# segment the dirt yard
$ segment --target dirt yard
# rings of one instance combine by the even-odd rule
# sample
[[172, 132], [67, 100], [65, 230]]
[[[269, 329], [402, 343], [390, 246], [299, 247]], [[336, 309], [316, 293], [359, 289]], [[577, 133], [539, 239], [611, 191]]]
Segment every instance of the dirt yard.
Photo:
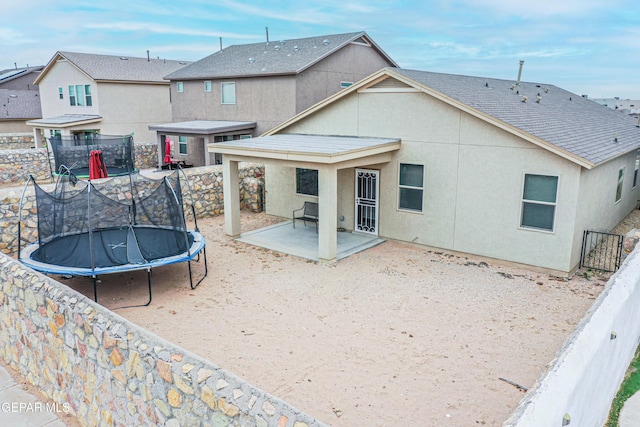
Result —
[[[209, 276], [196, 290], [190, 290], [185, 263], [154, 270], [153, 300], [150, 306], [115, 310], [120, 315], [242, 377], [323, 422], [335, 426], [386, 426], [397, 425], [448, 426], [501, 425], [525, 393], [500, 377], [531, 388], [607, 282], [605, 277], [577, 275], [567, 281], [543, 274], [469, 256], [462, 257], [429, 248], [390, 241], [328, 266], [239, 243], [224, 235], [222, 216], [198, 222], [207, 240]], [[111, 308], [145, 301], [146, 272], [104, 276], [99, 288], [100, 303]], [[243, 232], [277, 221], [262, 214], [242, 213]], [[63, 281], [92, 298], [92, 287], [86, 279], [77, 278]]]

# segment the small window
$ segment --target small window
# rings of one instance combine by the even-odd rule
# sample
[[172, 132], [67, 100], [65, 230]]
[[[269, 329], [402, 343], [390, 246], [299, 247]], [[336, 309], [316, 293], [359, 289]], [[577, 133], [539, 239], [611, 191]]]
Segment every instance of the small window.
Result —
[[177, 82], [177, 91], [178, 93], [182, 93], [184, 90], [184, 86], [183, 82]]
[[76, 106], [76, 105], [75, 86], [71, 85], [69, 85], [68, 87], [69, 93], [69, 97], [71, 107], [72, 106]]
[[340, 87], [342, 88], [346, 88], [352, 85], [354, 83], [352, 82], [341, 81], [340, 83]]
[[399, 201], [398, 205], [399, 209], [419, 212], [423, 212], [423, 198], [424, 188], [423, 184], [424, 180], [424, 166], [416, 164], [407, 164], [401, 163], [399, 173]]
[[92, 106], [92, 102], [91, 87], [90, 85], [85, 85], [85, 95], [86, 105], [88, 106]]
[[187, 137], [185, 136], [178, 136], [179, 150], [179, 154], [183, 154], [184, 155], [188, 154], [187, 145]]
[[623, 185], [625, 167], [623, 167], [619, 169], [618, 178], [616, 190], [616, 195], [615, 202], [617, 203], [622, 199]]
[[637, 151], [636, 154], [635, 167], [634, 171], [633, 184], [633, 188], [636, 188], [638, 181], [638, 174], [640, 167], [640, 151]]
[[63, 93], [63, 88], [61, 87], [59, 87], [59, 99], [63, 99], [64, 98]]
[[522, 206], [521, 226], [525, 228], [530, 228], [548, 231], [553, 231], [554, 227], [555, 210], [557, 195], [558, 177], [542, 175], [526, 174], [524, 182]]
[[318, 171], [313, 169], [296, 168], [296, 193], [301, 194], [314, 196], [318, 196]]
[[207, 92], [211, 92], [212, 90], [212, 86], [211, 81], [205, 81], [204, 84], [204, 91]]
[[235, 82], [227, 82], [225, 83], [221, 83], [222, 104], [236, 104], [236, 99]]
[[242, 134], [241, 136], [240, 134], [240, 139], [249, 139], [253, 137], [249, 134]]

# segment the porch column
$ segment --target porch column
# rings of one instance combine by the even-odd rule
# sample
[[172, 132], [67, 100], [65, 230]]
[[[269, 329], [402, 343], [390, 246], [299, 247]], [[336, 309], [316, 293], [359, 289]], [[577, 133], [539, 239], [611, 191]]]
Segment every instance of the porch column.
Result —
[[319, 217], [318, 256], [320, 261], [330, 263], [336, 261], [337, 257], [337, 168], [330, 166], [322, 166], [318, 171], [318, 191]]
[[224, 207], [225, 229], [226, 234], [232, 237], [236, 237], [240, 236], [240, 200], [239, 169], [239, 162], [229, 160], [227, 156], [223, 156], [223, 189]]
[[41, 148], [43, 147], [42, 140], [42, 136], [39, 128], [34, 127], [33, 129], [33, 133], [35, 145], [35, 148]]
[[165, 135], [160, 134], [162, 133], [157, 132], [157, 145], [158, 145], [157, 149], [158, 169], [161, 169], [163, 165], [164, 161], [164, 139]]
[[204, 157], [205, 166], [209, 166], [211, 162], [210, 161], [210, 154], [208, 150], [208, 145], [213, 142], [213, 138], [211, 135], [207, 135], [203, 137], [204, 149]]

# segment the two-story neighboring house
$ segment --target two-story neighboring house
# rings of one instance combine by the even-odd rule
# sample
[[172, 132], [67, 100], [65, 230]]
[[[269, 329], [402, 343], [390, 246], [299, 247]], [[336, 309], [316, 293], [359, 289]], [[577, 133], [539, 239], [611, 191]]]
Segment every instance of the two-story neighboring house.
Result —
[[27, 120], [42, 118], [38, 87], [39, 86], [32, 84], [45, 66], [36, 66], [34, 67], [23, 67], [10, 69], [0, 70], [0, 134], [5, 133], [24, 133], [28, 132], [32, 129], [25, 124]]
[[[372, 73], [386, 67], [397, 67], [396, 63], [363, 31], [305, 38], [230, 46], [165, 76], [171, 81], [172, 103], [172, 123], [150, 127], [158, 132], [159, 151], [164, 149], [165, 136], [172, 136], [179, 144], [179, 149], [173, 149], [173, 155], [196, 165], [219, 163], [222, 158], [218, 155], [209, 159], [206, 146], [210, 143], [240, 139], [259, 135], [333, 94]], [[165, 154], [159, 153], [159, 159]]]
[[171, 120], [169, 82], [162, 77], [185, 66], [190, 62], [172, 60], [66, 52], [57, 52], [45, 67], [34, 83], [39, 85], [43, 119], [30, 121], [26, 124], [33, 126], [37, 146], [41, 146], [43, 139], [54, 135], [81, 138], [88, 134], [121, 135], [133, 134], [137, 142], [153, 141], [156, 135], [148, 129], [149, 124]]

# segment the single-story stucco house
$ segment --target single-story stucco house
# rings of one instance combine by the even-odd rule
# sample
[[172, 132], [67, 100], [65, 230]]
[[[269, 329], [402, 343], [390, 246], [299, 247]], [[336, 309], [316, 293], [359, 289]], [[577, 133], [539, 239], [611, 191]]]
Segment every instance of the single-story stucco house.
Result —
[[[224, 154], [225, 171], [234, 171], [239, 161], [258, 161], [266, 164], [267, 214], [286, 217], [306, 199], [319, 202], [319, 260], [332, 261], [336, 255], [336, 229], [340, 226], [363, 233], [538, 267], [559, 275], [571, 275], [579, 264], [584, 229], [610, 230], [638, 205], [638, 151], [640, 147], [640, 129], [634, 119], [553, 85], [419, 71], [385, 68], [306, 110], [256, 139], [216, 144], [215, 150]], [[227, 234], [239, 234], [238, 211], [232, 203], [225, 207]]]

